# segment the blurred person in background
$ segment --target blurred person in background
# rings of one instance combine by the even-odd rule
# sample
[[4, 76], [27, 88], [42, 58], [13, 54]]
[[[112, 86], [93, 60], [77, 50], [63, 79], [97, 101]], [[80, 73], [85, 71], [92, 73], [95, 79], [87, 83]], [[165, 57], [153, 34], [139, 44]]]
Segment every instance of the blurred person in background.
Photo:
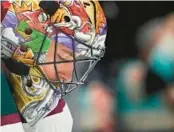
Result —
[[165, 100], [169, 108], [169, 111], [170, 109], [173, 113], [174, 107], [174, 85], [173, 84], [169, 85], [169, 86], [165, 91]]
[[[145, 79], [146, 83], [145, 89], [146, 89], [147, 94], [152, 94], [159, 91], [163, 89], [165, 89], [166, 92], [171, 90], [171, 85], [173, 85], [174, 81], [174, 13], [170, 13], [170, 14], [164, 17], [158, 18], [153, 19], [149, 21], [142, 26], [137, 33], [137, 37], [136, 38], [139, 50], [139, 54], [140, 58], [144, 61], [149, 68], [148, 69], [148, 73]], [[174, 102], [172, 101], [171, 101], [172, 97], [168, 97], [171, 98], [169, 102]], [[168, 94], [166, 95], [170, 96], [174, 95]]]
[[[113, 113], [114, 111], [114, 102], [113, 97], [111, 93], [108, 89], [103, 83], [102, 81], [98, 81], [95, 79], [87, 85], [86, 86], [82, 86], [77, 92], [77, 90], [72, 93], [73, 97], [78, 105], [78, 111], [77, 108], [71, 109], [74, 116], [76, 116], [75, 119], [79, 119], [75, 122], [79, 124], [74, 126], [77, 128], [73, 128], [73, 132], [115, 132], [115, 121]], [[70, 104], [70, 108], [73, 108], [73, 106], [69, 103]], [[70, 102], [70, 100], [68, 98], [68, 102]]]
[[145, 78], [148, 70], [145, 64], [140, 60], [125, 60], [125, 62], [123, 61], [120, 65], [120, 67], [118, 75], [115, 82], [116, 86], [116, 97], [115, 95], [117, 102], [117, 111], [119, 118], [118, 123], [119, 121], [119, 126], [118, 124], [119, 129], [118, 131], [120, 132], [125, 131], [134, 132], [159, 131], [164, 131], [171, 130], [173, 126], [174, 119], [171, 114], [172, 113], [169, 113], [163, 98], [163, 93], [159, 92], [149, 96], [146, 96], [146, 94], [144, 90], [145, 82]]
[[[84, 110], [85, 112], [82, 116], [82, 125], [87, 126], [93, 123], [94, 127], [94, 130], [91, 131], [100, 132], [115, 132], [114, 127], [114, 120], [115, 122], [113, 115], [113, 107], [114, 109], [113, 97], [111, 93], [108, 89], [106, 85], [105, 85], [100, 81], [95, 81], [89, 85], [86, 95], [86, 100], [88, 103], [88, 110]], [[87, 123], [85, 120], [89, 117], [89, 122]], [[93, 118], [90, 117], [92, 115]], [[88, 115], [90, 116], [86, 116], [87, 115]]]

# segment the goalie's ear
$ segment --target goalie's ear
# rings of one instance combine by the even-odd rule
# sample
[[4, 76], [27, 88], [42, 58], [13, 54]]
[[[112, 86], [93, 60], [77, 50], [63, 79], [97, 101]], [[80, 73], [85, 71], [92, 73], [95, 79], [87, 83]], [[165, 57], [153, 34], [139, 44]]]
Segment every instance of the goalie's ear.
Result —
[[39, 5], [40, 7], [41, 8], [42, 8], [45, 13], [51, 16], [54, 15], [54, 14], [57, 10], [58, 8], [59, 10], [60, 6], [58, 2], [54, 1], [40, 1]]

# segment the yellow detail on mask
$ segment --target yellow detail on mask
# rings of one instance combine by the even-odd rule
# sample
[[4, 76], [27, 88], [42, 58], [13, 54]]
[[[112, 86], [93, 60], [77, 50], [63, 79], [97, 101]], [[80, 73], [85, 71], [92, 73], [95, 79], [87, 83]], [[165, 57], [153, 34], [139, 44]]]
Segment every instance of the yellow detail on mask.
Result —
[[34, 65], [34, 60], [33, 59], [34, 55], [31, 49], [29, 47], [26, 52], [22, 52], [20, 49], [20, 47], [18, 47], [14, 54], [13, 53], [12, 59], [16, 60], [28, 65]]
[[[40, 95], [36, 96], [34, 96], [34, 97], [27, 94], [24, 90], [24, 86], [22, 85], [25, 83], [21, 81], [23, 81], [21, 76], [11, 73], [11, 82], [13, 85], [13, 89], [14, 93], [13, 94], [19, 111], [22, 112], [24, 108], [31, 104], [31, 103], [43, 100], [45, 97], [48, 90], [47, 88], [43, 88], [43, 90]], [[29, 75], [31, 78], [33, 84], [38, 85], [40, 83], [42, 76], [39, 70], [35, 67], [31, 67], [30, 70]], [[32, 86], [29, 88], [30, 92], [35, 92], [36, 90], [37, 89]]]
[[39, 4], [39, 2], [42, 0], [24, 0], [26, 1], [22, 0], [15, 0], [12, 4], [9, 9], [10, 9], [10, 11], [14, 12], [19, 13], [27, 11], [36, 11], [34, 10], [40, 9]]
[[96, 0], [80, 0], [83, 5], [85, 8], [84, 8], [88, 15], [93, 25], [95, 25], [96, 31], [96, 33], [99, 33], [99, 29], [104, 25], [102, 24], [106, 24], [106, 21], [102, 7], [101, 7], [99, 2]]
[[15, 33], [19, 34], [23, 39], [28, 40], [30, 39], [30, 35], [26, 35], [25, 33], [21, 31], [16, 27], [15, 27], [14, 31], [15, 29]]

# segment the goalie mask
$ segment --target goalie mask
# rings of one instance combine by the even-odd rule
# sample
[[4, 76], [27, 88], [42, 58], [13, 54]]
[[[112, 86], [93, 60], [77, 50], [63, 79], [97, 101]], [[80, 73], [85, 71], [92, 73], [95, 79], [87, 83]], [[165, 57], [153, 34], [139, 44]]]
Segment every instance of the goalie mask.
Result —
[[11, 2], [9, 9], [4, 18], [1, 25], [2, 32], [1, 43], [1, 56], [10, 72], [10, 79], [14, 92], [14, 97], [18, 108], [27, 122], [34, 124], [40, 119], [47, 115], [57, 104], [59, 99], [73, 90], [78, 87], [79, 84], [83, 84], [90, 71], [91, 71], [104, 54], [105, 50], [106, 27], [106, 20], [100, 4], [96, 1], [70, 0], [48, 1], [30, 0], [32, 1]]

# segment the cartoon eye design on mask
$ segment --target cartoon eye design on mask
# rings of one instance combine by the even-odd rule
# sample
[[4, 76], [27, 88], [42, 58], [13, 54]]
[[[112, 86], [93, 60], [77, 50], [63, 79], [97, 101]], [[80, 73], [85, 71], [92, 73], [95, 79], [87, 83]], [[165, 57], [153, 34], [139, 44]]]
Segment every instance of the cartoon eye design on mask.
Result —
[[38, 17], [39, 22], [43, 23], [47, 21], [48, 20], [48, 16], [45, 14], [47, 13], [41, 12]]
[[33, 97], [42, 96], [40, 95], [44, 93], [47, 88], [48, 90], [49, 85], [45, 81], [44, 79], [40, 79], [39, 77], [29, 76], [24, 76], [22, 77], [23, 89], [28, 96]]

